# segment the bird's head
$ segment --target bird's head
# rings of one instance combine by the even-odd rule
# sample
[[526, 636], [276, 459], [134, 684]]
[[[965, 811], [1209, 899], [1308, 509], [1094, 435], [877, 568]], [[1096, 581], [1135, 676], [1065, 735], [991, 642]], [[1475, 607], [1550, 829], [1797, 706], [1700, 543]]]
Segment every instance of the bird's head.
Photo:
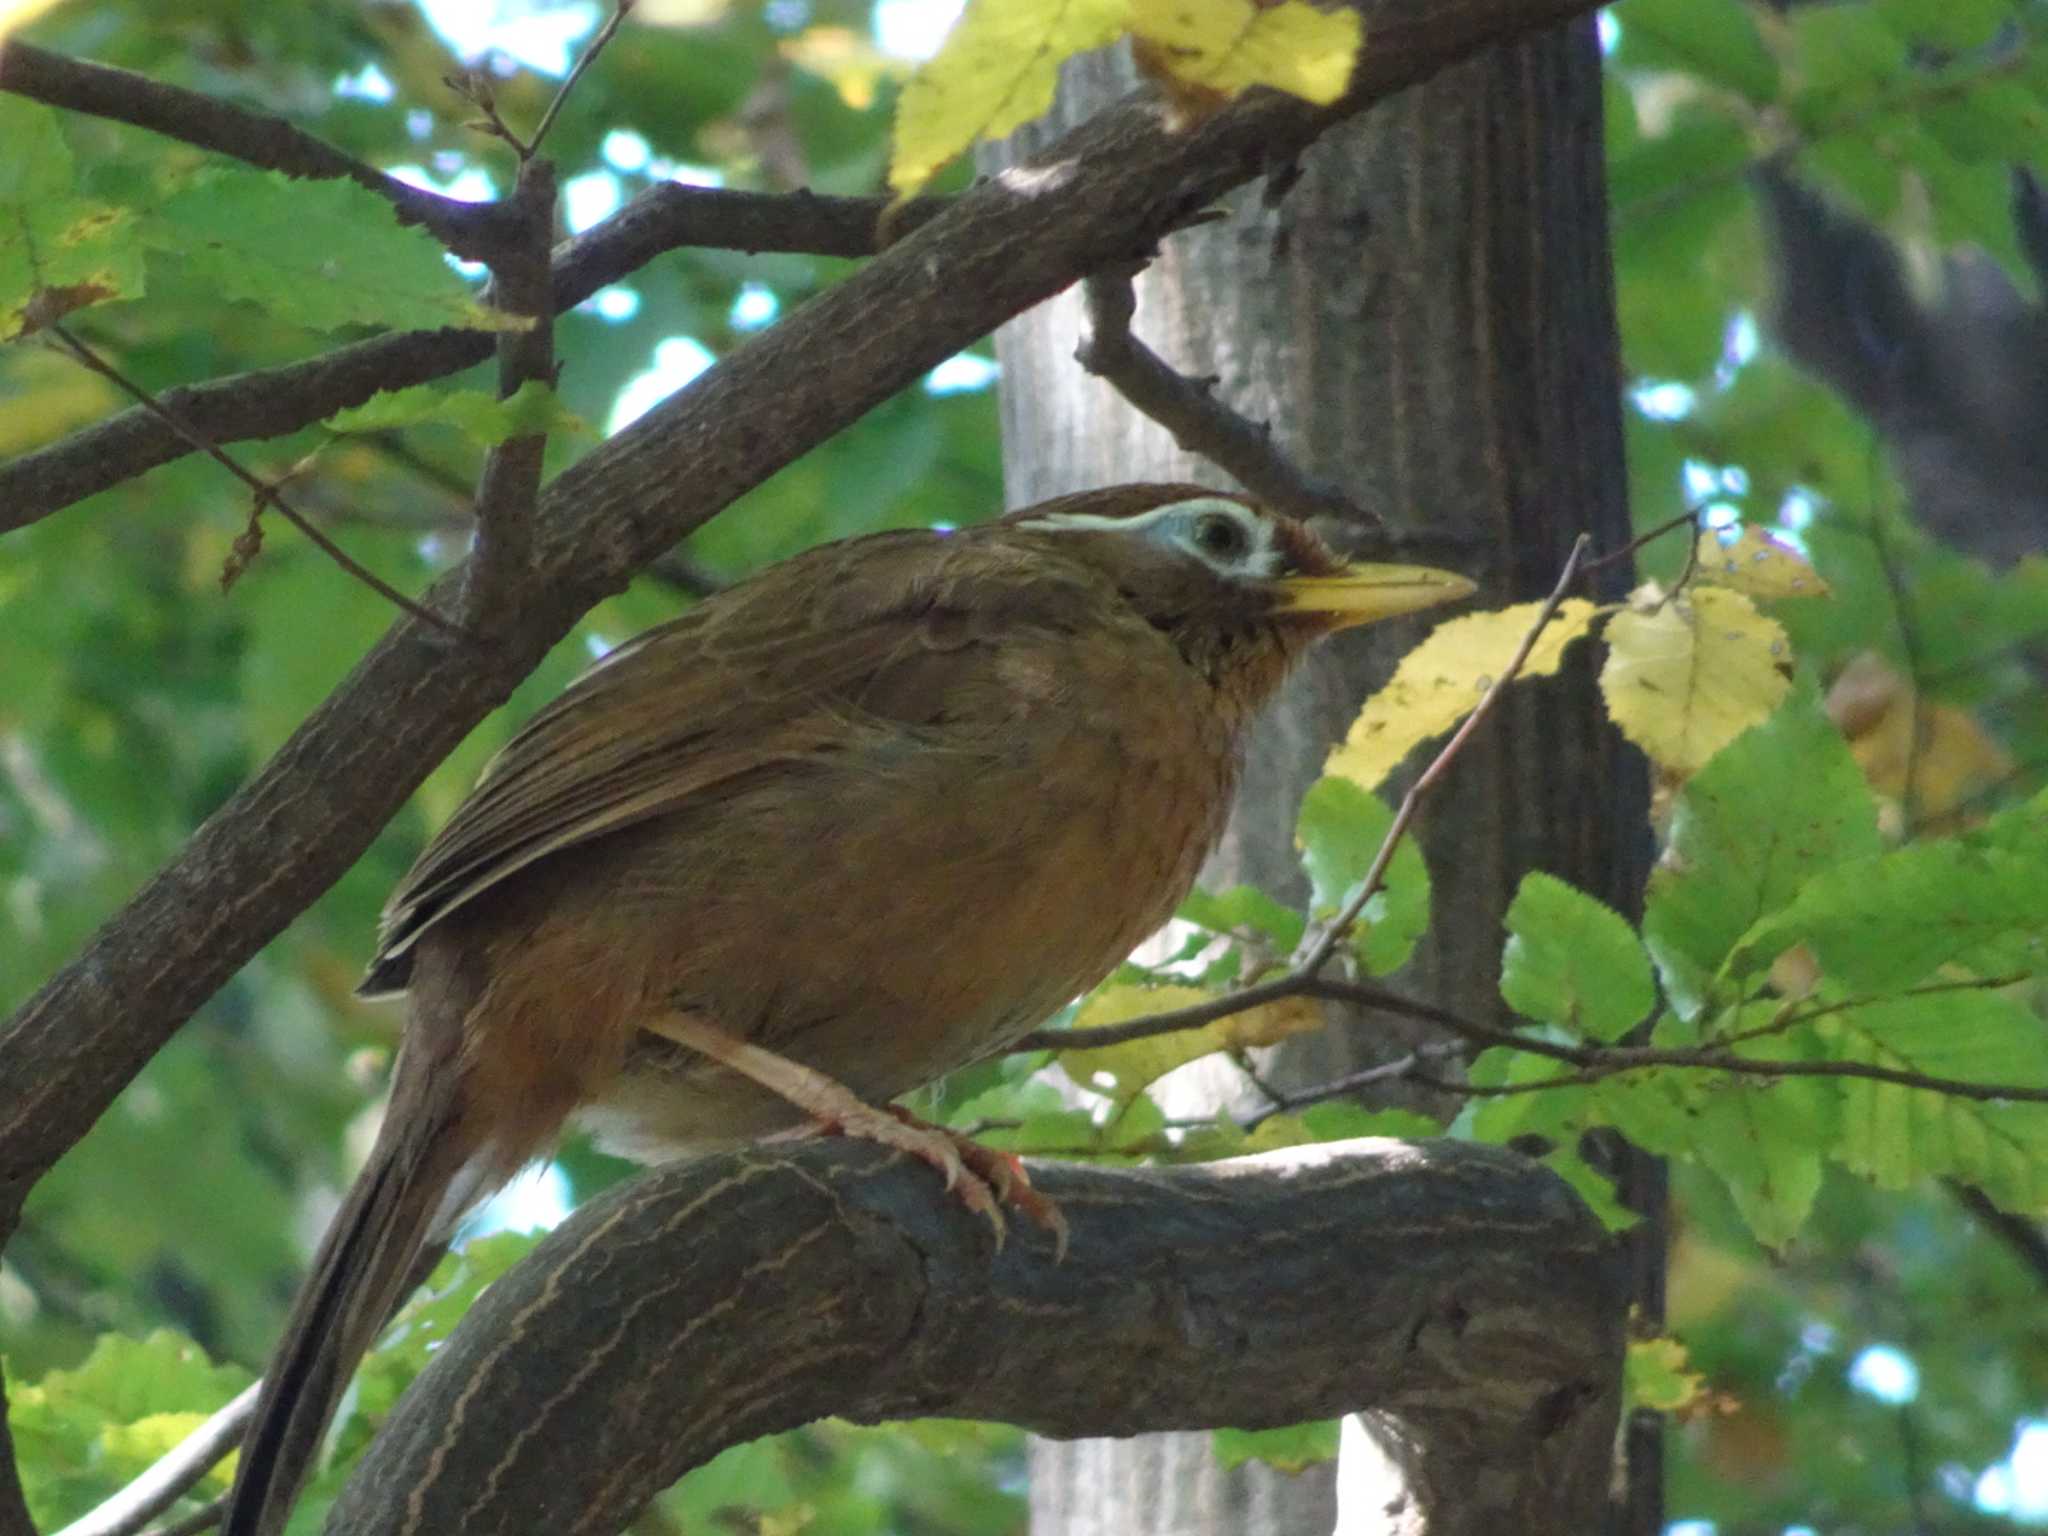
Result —
[[1432, 608], [1471, 595], [1475, 583], [1460, 575], [1426, 567], [1344, 561], [1306, 524], [1235, 495], [1186, 484], [1136, 484], [1070, 495], [1027, 508], [1005, 520], [1019, 530], [1052, 535], [1059, 546], [1113, 576], [1119, 597], [1154, 627], [1173, 637], [1189, 660], [1217, 682], [1261, 697], [1276, 685], [1290, 662], [1312, 643], [1337, 631]]

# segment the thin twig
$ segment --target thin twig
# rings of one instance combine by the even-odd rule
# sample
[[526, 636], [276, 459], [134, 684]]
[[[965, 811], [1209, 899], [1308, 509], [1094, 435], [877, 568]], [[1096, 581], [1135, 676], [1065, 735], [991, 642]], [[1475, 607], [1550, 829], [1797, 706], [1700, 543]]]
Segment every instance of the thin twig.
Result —
[[1386, 870], [1427, 794], [1434, 789], [1461, 753], [1464, 746], [1526, 664], [1543, 630], [1550, 624], [1578, 577], [1589, 540], [1582, 533], [1574, 542], [1558, 580], [1506, 667], [1494, 678], [1474, 708], [1405, 794], [1361, 885], [1334, 921], [1305, 937], [1305, 949], [1299, 954], [1294, 969], [1309, 974], [1319, 973], [1384, 883]]
[[1649, 544], [1664, 537], [1681, 526], [1690, 526], [1694, 531], [1694, 542], [1696, 546], [1699, 514], [1696, 508], [1678, 515], [1635, 537], [1618, 549], [1587, 560], [1583, 568], [1588, 574], [1629, 558]]
[[1269, 1094], [1273, 1103], [1236, 1121], [1240, 1129], [1250, 1134], [1277, 1114], [1289, 1113], [1337, 1098], [1349, 1097], [1364, 1089], [1394, 1081], [1422, 1082], [1417, 1070], [1426, 1062], [1469, 1055], [1472, 1046], [1464, 1040], [1422, 1042], [1401, 1056], [1304, 1089], [1282, 1094]]
[[401, 182], [278, 116], [254, 112], [213, 97], [125, 70], [75, 59], [13, 39], [0, 43], [0, 89], [55, 107], [122, 122], [285, 175], [313, 179], [349, 179], [387, 199], [403, 222], [421, 225], [459, 256], [484, 260], [516, 233], [497, 204], [464, 202]]
[[215, 1466], [238, 1447], [253, 1412], [261, 1383], [251, 1384], [131, 1482], [87, 1514], [58, 1531], [54, 1536], [134, 1536], [199, 1482]]
[[418, 605], [349, 555], [287, 503], [275, 486], [252, 473], [102, 358], [61, 323], [52, 323], [45, 328], [82, 366], [110, 381], [200, 451], [206, 453], [252, 490], [259, 506], [272, 506], [345, 571], [408, 614], [444, 632], [464, 637], [468, 633], [459, 625]]
[[1380, 526], [1384, 520], [1355, 501], [1335, 484], [1308, 475], [1275, 447], [1270, 428], [1254, 423], [1215, 396], [1215, 380], [1192, 380], [1170, 366], [1130, 331], [1136, 303], [1133, 279], [1144, 263], [1127, 263], [1092, 274], [1082, 285], [1091, 330], [1074, 355], [1084, 369], [1106, 380], [1139, 411], [1168, 429], [1179, 447], [1213, 461], [1268, 505], [1297, 518], [1334, 517], [1349, 525]]
[[529, 156], [538, 150], [549, 134], [561, 109], [581, 77], [615, 36], [634, 4], [634, 0], [616, 0], [612, 13], [588, 45], [583, 49], [554, 95], [528, 142], [526, 151]]

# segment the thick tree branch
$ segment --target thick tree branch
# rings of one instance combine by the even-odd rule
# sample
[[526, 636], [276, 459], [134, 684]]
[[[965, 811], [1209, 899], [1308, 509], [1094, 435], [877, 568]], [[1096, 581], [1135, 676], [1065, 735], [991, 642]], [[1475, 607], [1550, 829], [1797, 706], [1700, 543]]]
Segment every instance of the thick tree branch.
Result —
[[[691, 247], [862, 257], [878, 250], [876, 227], [887, 200], [744, 192], [664, 184], [647, 190], [617, 214], [557, 250], [553, 265], [553, 308], [560, 314], [669, 250]], [[159, 398], [168, 410], [216, 445], [288, 435], [385, 390], [403, 388], [458, 372], [491, 358], [495, 337], [489, 332], [443, 329], [395, 333], [348, 345], [311, 359], [166, 391]], [[193, 451], [190, 442], [151, 413], [137, 407], [0, 466], [0, 533], [18, 528]], [[949, 204], [931, 198], [910, 205], [894, 221], [905, 228], [923, 224]]]
[[1427, 1442], [1444, 1498], [1433, 1530], [1557, 1532], [1591, 1529], [1605, 1492], [1618, 1399], [1623, 1297], [1618, 1253], [1573, 1195], [1547, 1172], [1504, 1151], [1461, 1143], [1345, 1142], [1201, 1167], [1137, 1172], [1042, 1165], [1032, 1176], [1068, 1213], [1075, 1239], [1063, 1264], [1040, 1234], [1020, 1232], [994, 1254], [985, 1224], [942, 1196], [934, 1176], [870, 1146], [830, 1141], [671, 1165], [584, 1208], [485, 1296], [400, 1405], [328, 1519], [330, 1533], [618, 1531], [658, 1490], [727, 1446], [831, 1413], [865, 1422], [937, 1414], [1008, 1421], [1054, 1436], [1119, 1435], [1172, 1428], [1279, 1425], [1366, 1407], [1396, 1414]]
[[[492, 258], [492, 304], [532, 322], [526, 329], [502, 333], [497, 339], [499, 396], [507, 399], [528, 383], [555, 384], [550, 248], [556, 205], [556, 173], [552, 160], [530, 154], [520, 161], [516, 187], [506, 207], [518, 215], [522, 237]], [[469, 624], [488, 634], [504, 616], [514, 612], [532, 561], [535, 517], [547, 437], [545, 431], [515, 436], [493, 447], [485, 457], [475, 503], [475, 544], [463, 603]]]
[[458, 255], [483, 261], [517, 236], [517, 222], [501, 204], [466, 202], [403, 183], [273, 114], [256, 113], [222, 100], [125, 70], [73, 58], [15, 40], [0, 43], [0, 89], [56, 107], [122, 122], [266, 169], [305, 179], [349, 179], [389, 200], [401, 221], [422, 226]]

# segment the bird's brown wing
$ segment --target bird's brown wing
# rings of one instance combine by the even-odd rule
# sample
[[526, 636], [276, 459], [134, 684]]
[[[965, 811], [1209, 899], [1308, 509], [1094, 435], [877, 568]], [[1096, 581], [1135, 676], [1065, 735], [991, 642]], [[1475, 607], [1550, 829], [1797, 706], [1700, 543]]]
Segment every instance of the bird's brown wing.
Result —
[[620, 647], [533, 718], [492, 760], [479, 783], [393, 893], [385, 909], [378, 951], [359, 990], [369, 997], [405, 987], [413, 942], [432, 924], [507, 877], [543, 858], [832, 749], [866, 718], [920, 725], [942, 717], [965, 650], [987, 648], [1024, 615], [1056, 621], [1085, 599], [1080, 572], [1034, 565], [1027, 580], [1006, 542], [959, 535], [939, 545], [934, 534], [904, 532], [833, 546], [785, 564]]

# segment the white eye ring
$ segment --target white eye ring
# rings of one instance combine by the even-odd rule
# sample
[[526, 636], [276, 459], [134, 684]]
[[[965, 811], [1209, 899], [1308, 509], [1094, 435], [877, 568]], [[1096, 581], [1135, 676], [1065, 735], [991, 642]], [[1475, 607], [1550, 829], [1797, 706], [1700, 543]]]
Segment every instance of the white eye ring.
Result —
[[1206, 558], [1233, 565], [1244, 559], [1251, 551], [1251, 538], [1248, 530], [1239, 519], [1223, 512], [1210, 512], [1199, 515], [1193, 526], [1191, 537], [1196, 550]]

